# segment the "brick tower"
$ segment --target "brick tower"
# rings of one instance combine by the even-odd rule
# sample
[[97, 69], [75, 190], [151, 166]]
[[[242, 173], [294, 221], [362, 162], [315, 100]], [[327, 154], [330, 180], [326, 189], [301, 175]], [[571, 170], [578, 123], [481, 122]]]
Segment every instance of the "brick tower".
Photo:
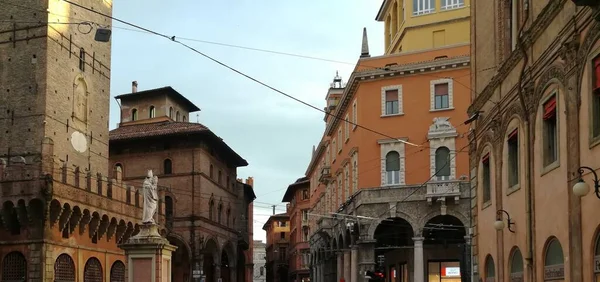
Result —
[[[110, 19], [61, 0], [7, 0], [0, 12], [0, 37], [0, 190], [1, 194], [0, 225], [0, 281], [122, 281], [126, 266], [122, 250], [116, 245], [135, 233], [141, 213], [139, 194], [132, 187], [122, 183], [119, 170], [108, 176], [108, 128], [109, 116], [111, 43], [95, 41], [96, 31], [112, 24]], [[112, 0], [70, 0], [74, 3], [108, 15], [112, 14]]]

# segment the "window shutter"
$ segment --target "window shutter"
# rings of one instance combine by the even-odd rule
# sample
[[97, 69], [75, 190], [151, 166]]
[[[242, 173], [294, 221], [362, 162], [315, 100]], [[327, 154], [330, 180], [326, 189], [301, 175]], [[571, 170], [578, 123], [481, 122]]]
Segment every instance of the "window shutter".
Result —
[[593, 62], [594, 66], [593, 82], [594, 84], [594, 91], [596, 94], [600, 94], [600, 56], [599, 56], [595, 58]]
[[518, 133], [518, 129], [519, 128], [515, 129], [508, 135], [508, 138], [509, 140], [517, 137]]
[[551, 118], [555, 115], [556, 105], [556, 96], [554, 96], [548, 100], [544, 105], [544, 114], [543, 119], [545, 120]]
[[445, 83], [441, 84], [436, 84], [434, 88], [435, 88], [435, 96], [443, 96], [448, 95], [448, 83]]
[[395, 101], [399, 100], [398, 99], [398, 90], [389, 90], [387, 91], [386, 92], [386, 102]]
[[484, 156], [482, 159], [482, 163], [489, 163], [489, 153], [485, 155]]

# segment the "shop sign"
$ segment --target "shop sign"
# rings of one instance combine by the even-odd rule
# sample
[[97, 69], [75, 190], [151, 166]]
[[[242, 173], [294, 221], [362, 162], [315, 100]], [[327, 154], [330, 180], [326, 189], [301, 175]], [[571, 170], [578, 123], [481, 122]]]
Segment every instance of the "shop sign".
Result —
[[513, 282], [522, 282], [524, 281], [523, 276], [524, 278], [523, 272], [520, 272], [516, 273], [511, 273], [510, 276], [510, 281]]
[[546, 266], [544, 269], [544, 279], [548, 280], [551, 279], [563, 279], [564, 277], [564, 266], [565, 265], [562, 264], [558, 265]]

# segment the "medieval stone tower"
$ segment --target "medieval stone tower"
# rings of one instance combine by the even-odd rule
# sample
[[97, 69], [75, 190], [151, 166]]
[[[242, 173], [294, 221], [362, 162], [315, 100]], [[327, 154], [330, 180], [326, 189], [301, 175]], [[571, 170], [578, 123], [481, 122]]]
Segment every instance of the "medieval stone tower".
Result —
[[[110, 42], [96, 42], [94, 36], [97, 28], [110, 25], [112, 20], [61, 0], [12, 0], [10, 4], [2, 4], [0, 18], [9, 22], [0, 22], [0, 84], [2, 91], [0, 98], [0, 155], [5, 157], [7, 162], [19, 162], [21, 156], [29, 164], [38, 163], [43, 159], [52, 157], [55, 161], [67, 163], [69, 169], [77, 168], [106, 175], [108, 160], [108, 129], [110, 88]], [[73, 2], [108, 15], [112, 13], [112, 2], [105, 0], [77, 0]], [[52, 156], [43, 154], [44, 141], [53, 143]]]
[[126, 265], [123, 251], [117, 246], [138, 231], [137, 223], [141, 217], [140, 197], [135, 188], [122, 182], [119, 171], [108, 175], [108, 128], [109, 116], [111, 43], [95, 38], [97, 30], [110, 28], [111, 20], [92, 11], [108, 15], [112, 13], [112, 0], [5, 0], [0, 5], [0, 233], [0, 281], [124, 281]]

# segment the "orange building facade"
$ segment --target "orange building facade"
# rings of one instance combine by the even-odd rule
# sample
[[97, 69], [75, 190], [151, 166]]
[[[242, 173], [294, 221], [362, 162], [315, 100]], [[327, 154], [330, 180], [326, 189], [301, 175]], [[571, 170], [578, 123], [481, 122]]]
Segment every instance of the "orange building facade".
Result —
[[289, 281], [289, 263], [288, 256], [290, 245], [290, 216], [286, 213], [272, 215], [262, 227], [262, 229], [266, 231], [266, 261], [265, 265], [266, 273], [266, 282], [285, 282]]
[[[474, 219], [474, 258], [476, 274], [482, 281], [600, 281], [600, 218], [594, 216], [600, 212], [598, 185], [594, 183], [600, 163], [600, 107], [600, 10], [597, 1], [565, 1], [508, 1], [504, 4], [478, 1], [472, 5], [472, 71], [475, 75], [472, 84], [475, 93], [469, 113], [474, 116], [470, 161]], [[485, 71], [494, 65], [495, 71]]]
[[[321, 141], [314, 151], [305, 175], [310, 181], [311, 210], [309, 216], [311, 259], [311, 279], [315, 281], [362, 281], [367, 270], [378, 270], [386, 274], [386, 281], [460, 281], [461, 277], [470, 275], [470, 235], [468, 129], [464, 124], [468, 117], [465, 112], [471, 102], [470, 77], [470, 47], [468, 41], [409, 51], [395, 50], [383, 56], [370, 57], [365, 29], [360, 59], [347, 82], [336, 76], [326, 95], [326, 128]], [[377, 18], [386, 18], [385, 14], [398, 12], [391, 1], [385, 1]], [[410, 26], [411, 34], [421, 26]], [[423, 37], [429, 32], [424, 24]], [[438, 13], [434, 8], [430, 13]]]
[[308, 178], [304, 177], [297, 180], [297, 181], [289, 185], [281, 202], [289, 203], [287, 213], [290, 217], [290, 241], [288, 253], [289, 269], [290, 282], [309, 282], [309, 269], [310, 253], [309, 238], [310, 234], [309, 225], [310, 197], [310, 182]]

